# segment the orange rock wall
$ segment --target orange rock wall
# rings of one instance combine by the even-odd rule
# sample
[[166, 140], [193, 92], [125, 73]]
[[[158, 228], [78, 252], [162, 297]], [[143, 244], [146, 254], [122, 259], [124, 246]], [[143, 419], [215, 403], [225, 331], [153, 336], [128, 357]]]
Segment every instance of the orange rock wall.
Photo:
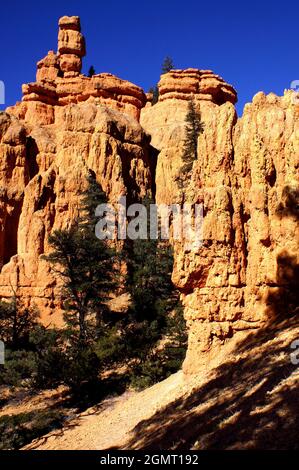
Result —
[[[185, 200], [192, 203], [204, 203], [203, 244], [198, 250], [192, 251], [176, 241], [173, 280], [181, 291], [189, 328], [189, 346], [184, 368], [186, 372], [196, 372], [198, 365], [217, 352], [219, 347], [228, 339], [239, 332], [259, 328], [278, 312], [288, 314], [294, 306], [291, 301], [294, 290], [298, 290], [299, 233], [298, 220], [299, 172], [299, 141], [298, 106], [293, 103], [293, 92], [289, 91], [282, 97], [258, 93], [251, 104], [246, 105], [242, 118], [238, 119], [229, 93], [226, 102], [196, 94], [196, 90], [203, 89], [200, 71], [197, 76], [197, 86], [186, 71], [175, 71], [161, 77], [159, 87], [161, 95], [158, 104], [142, 109], [141, 124], [152, 137], [152, 144], [160, 151], [156, 171], [157, 202], [168, 204], [178, 202], [179, 189], [176, 180], [182, 166], [182, 144], [184, 140], [187, 108], [186, 95], [193, 95], [200, 109], [204, 130], [198, 141], [198, 154], [189, 182], [184, 186]], [[286, 305], [277, 307], [282, 297]], [[292, 203], [295, 209], [287, 209]]]
[[30, 304], [35, 304], [40, 308], [44, 321], [56, 321], [60, 314], [60, 295], [59, 280], [53, 277], [48, 264], [42, 259], [42, 255], [50, 250], [46, 239], [52, 230], [67, 227], [76, 216], [81, 193], [85, 186], [85, 177], [92, 169], [111, 202], [117, 202], [120, 195], [126, 195], [133, 200], [146, 194], [151, 190], [151, 179], [149, 153], [149, 140], [138, 122], [130, 116], [105, 106], [92, 103], [81, 103], [55, 108], [55, 124], [34, 126], [7, 114], [0, 114], [1, 198], [0, 207], [1, 224], [3, 228], [1, 232], [1, 252], [0, 297], [8, 297], [12, 296], [12, 288]]
[[[92, 170], [111, 201], [116, 202], [120, 195], [128, 195], [131, 201], [150, 192], [155, 177], [157, 203], [171, 204], [181, 201], [177, 181], [182, 165], [182, 156], [188, 100], [193, 98], [201, 114], [205, 130], [198, 138], [198, 153], [191, 176], [183, 189], [185, 201], [204, 204], [203, 243], [197, 250], [189, 250], [183, 243], [174, 242], [175, 258], [173, 281], [180, 290], [189, 329], [189, 346], [184, 368], [187, 373], [195, 372], [200, 364], [216, 353], [221, 345], [235, 334], [259, 328], [278, 312], [288, 314], [296, 305], [293, 294], [298, 288], [298, 259], [299, 129], [298, 122], [299, 110], [293, 99], [293, 92], [287, 90], [283, 97], [258, 93], [251, 104], [246, 105], [242, 117], [238, 119], [234, 105], [238, 97], [233, 87], [211, 71], [194, 69], [174, 70], [160, 77], [158, 103], [151, 106], [141, 88], [107, 73], [102, 73], [90, 78], [81, 74], [82, 58], [85, 54], [85, 44], [78, 17], [62, 17], [59, 22], [58, 53], [51, 51], [38, 64], [36, 83], [23, 85], [23, 100], [0, 114], [0, 214], [2, 229], [0, 233], [0, 297], [10, 297], [14, 289], [29, 304], [37, 304], [46, 323], [57, 322], [61, 317], [59, 280], [53, 277], [49, 265], [41, 258], [49, 249], [47, 239], [52, 230], [67, 227], [76, 215], [87, 172]], [[156, 170], [152, 148], [159, 153]]]

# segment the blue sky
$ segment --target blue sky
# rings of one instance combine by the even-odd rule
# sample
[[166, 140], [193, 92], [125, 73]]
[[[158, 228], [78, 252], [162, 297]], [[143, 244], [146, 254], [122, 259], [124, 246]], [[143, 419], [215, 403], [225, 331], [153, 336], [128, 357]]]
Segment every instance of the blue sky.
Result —
[[4, 81], [6, 88], [6, 105], [10, 105], [21, 99], [21, 84], [35, 80], [36, 62], [45, 56], [49, 49], [57, 50], [58, 17], [65, 15], [79, 15], [87, 44], [87, 55], [84, 59], [83, 73], [93, 64], [97, 72], [110, 72], [141, 86], [146, 90], [158, 80], [163, 59], [167, 55], [172, 57], [177, 68], [193, 67], [213, 70], [236, 88], [239, 96], [238, 113], [242, 114], [244, 104], [252, 99], [253, 95], [260, 90], [282, 94], [284, 89], [289, 87], [292, 80], [299, 79], [298, 35], [299, 2], [254, 1], [249, 2], [233, 1], [158, 0], [147, 1], [135, 0], [93, 1], [89, 0], [40, 2], [35, 0], [13, 1], [1, 3], [1, 53], [0, 80]]

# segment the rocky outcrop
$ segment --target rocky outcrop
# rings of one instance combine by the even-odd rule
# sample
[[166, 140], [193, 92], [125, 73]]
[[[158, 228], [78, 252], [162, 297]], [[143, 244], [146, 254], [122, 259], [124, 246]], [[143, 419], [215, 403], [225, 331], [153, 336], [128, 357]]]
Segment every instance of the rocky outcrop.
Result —
[[181, 203], [182, 190], [177, 186], [183, 163], [182, 158], [188, 103], [192, 97], [201, 115], [205, 129], [198, 139], [198, 153], [189, 179], [184, 182], [183, 193], [185, 202], [203, 204], [204, 214], [201, 245], [195, 248], [174, 240], [175, 262], [172, 281], [180, 289], [189, 331], [189, 346], [184, 368], [186, 372], [193, 372], [215, 354], [223, 343], [240, 332], [259, 328], [275, 315], [291, 312], [298, 304], [298, 260], [299, 130], [298, 123], [299, 109], [290, 90], [281, 97], [258, 93], [251, 104], [246, 105], [242, 117], [238, 119], [234, 105], [237, 99], [235, 89], [211, 71], [193, 69], [175, 70], [163, 75], [159, 83], [159, 101], [153, 107], [141, 88], [105, 72], [89, 78], [81, 74], [82, 58], [86, 51], [78, 17], [63, 17], [59, 23], [58, 53], [51, 51], [38, 65], [36, 82], [23, 85], [23, 100], [0, 115], [0, 214], [2, 230], [0, 234], [0, 297], [10, 297], [14, 289], [29, 304], [37, 304], [46, 323], [60, 320], [60, 286], [42, 255], [50, 250], [47, 240], [51, 230], [69, 226], [76, 215], [87, 172], [92, 170], [112, 203], [125, 194], [132, 200], [149, 193], [153, 185], [154, 161], [151, 146], [159, 153], [155, 177], [156, 198], [158, 203]]
[[49, 251], [48, 236], [52, 230], [67, 227], [77, 215], [80, 198], [86, 183], [85, 176], [92, 170], [111, 202], [116, 202], [122, 194], [132, 200], [149, 193], [151, 189], [151, 164], [149, 156], [149, 140], [138, 121], [139, 112], [146, 99], [142, 89], [110, 74], [103, 73], [90, 78], [80, 74], [82, 57], [85, 53], [85, 42], [80, 30], [80, 21], [78, 17], [62, 17], [59, 22], [58, 54], [51, 51], [37, 66], [37, 82], [23, 85], [23, 100], [0, 114], [0, 151], [1, 171], [0, 216], [2, 229], [0, 233], [0, 297], [9, 299], [15, 291], [28, 304], [37, 305], [46, 324], [62, 322], [60, 280], [54, 277], [47, 262], [41, 256]]
[[213, 86], [201, 85], [200, 78], [207, 76], [206, 71], [172, 71], [162, 76], [159, 84], [160, 98], [157, 104], [142, 111], [141, 122], [144, 128], [152, 137], [152, 144], [160, 151], [156, 174], [157, 202], [170, 204], [180, 202], [177, 178], [182, 166], [182, 144], [184, 140], [188, 98], [195, 97], [205, 128], [198, 141], [198, 157], [193, 166], [192, 174], [184, 189], [185, 201], [193, 203], [204, 203], [204, 217], [202, 230], [203, 244], [196, 250], [186, 249], [184, 244], [175, 241], [175, 262], [173, 281], [181, 291], [189, 330], [189, 345], [184, 367], [186, 372], [196, 372], [200, 364], [205, 363], [227, 339], [241, 331], [259, 328], [275, 315], [288, 312], [297, 305], [291, 301], [298, 286], [298, 250], [299, 246], [298, 213], [299, 180], [298, 165], [299, 143], [298, 106], [294, 104], [290, 90], [281, 98], [272, 94], [265, 96], [262, 92], [255, 96], [252, 104], [246, 105], [242, 118], [238, 120], [233, 104], [237, 98], [231, 87], [222, 83], [220, 94], [213, 78]]
[[77, 216], [80, 197], [86, 183], [85, 177], [91, 169], [112, 203], [116, 202], [121, 195], [127, 195], [131, 200], [150, 192], [151, 180], [149, 153], [149, 140], [138, 122], [128, 115], [102, 105], [98, 106], [92, 102], [59, 107], [54, 124], [45, 126], [33, 126], [25, 121], [20, 121], [7, 114], [0, 114], [1, 136], [0, 152], [1, 156], [1, 227], [1, 254], [0, 297], [11, 297], [13, 289], [29, 304], [36, 304], [42, 313], [42, 319], [46, 322], [56, 322], [62, 319], [60, 312], [60, 291], [59, 280], [53, 276], [48, 265], [41, 256], [49, 251], [47, 239], [51, 231], [69, 226], [72, 220]]
[[85, 40], [81, 32], [80, 18], [75, 16], [71, 17], [63, 16], [59, 21], [58, 49], [59, 57], [59, 65], [64, 77], [72, 77], [77, 76], [81, 73], [82, 63], [82, 57], [86, 55], [85, 46]]
[[59, 21], [58, 52], [49, 51], [46, 57], [37, 63], [36, 82], [22, 85], [23, 96], [22, 102], [7, 109], [7, 112], [34, 125], [38, 122], [43, 125], [54, 124], [56, 117], [60, 110], [56, 108], [72, 103], [80, 103], [86, 101], [98, 104], [103, 104], [130, 115], [139, 120], [140, 111], [146, 102], [146, 96], [141, 88], [127, 81], [108, 73], [103, 73], [88, 77], [81, 74], [82, 58], [85, 54], [85, 40], [81, 33], [80, 18], [75, 16], [71, 17], [64, 16]]
[[38, 62], [37, 65], [37, 71], [36, 78], [37, 82], [49, 81], [51, 82], [56, 80], [59, 75], [60, 71], [59, 63], [57, 54], [54, 53], [54, 51], [49, 51], [46, 57]]
[[226, 102], [236, 103], [237, 99], [237, 94], [233, 87], [225, 82], [220, 76], [215, 74], [210, 70], [201, 70], [190, 68], [183, 70], [172, 70], [168, 73], [162, 75], [159, 84], [159, 101], [162, 102], [169, 99], [188, 100], [190, 99], [190, 94], [192, 94], [195, 100], [204, 100], [213, 102], [220, 105]]

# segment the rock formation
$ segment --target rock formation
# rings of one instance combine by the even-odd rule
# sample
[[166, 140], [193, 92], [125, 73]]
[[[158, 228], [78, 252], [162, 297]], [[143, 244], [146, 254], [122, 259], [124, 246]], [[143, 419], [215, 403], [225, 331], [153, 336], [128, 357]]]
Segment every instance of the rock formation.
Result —
[[59, 21], [58, 52], [49, 51], [46, 57], [37, 63], [36, 82], [22, 85], [23, 95], [22, 102], [8, 109], [9, 113], [14, 115], [19, 119], [35, 124], [38, 120], [41, 125], [55, 124], [56, 115], [59, 111], [59, 107], [72, 103], [80, 103], [86, 101], [93, 103], [106, 105], [122, 112], [123, 111], [139, 120], [140, 109], [146, 104], [146, 96], [141, 88], [127, 81], [108, 73], [97, 74], [90, 78], [81, 74], [82, 58], [85, 54], [85, 40], [81, 33], [80, 18], [75, 16], [71, 17], [64, 16]]
[[[294, 280], [298, 274], [299, 110], [289, 90], [281, 97], [258, 93], [251, 104], [246, 105], [242, 118], [238, 119], [234, 106], [237, 96], [233, 87], [211, 71], [194, 69], [174, 70], [162, 76], [159, 85], [159, 102], [153, 106], [141, 88], [107, 73], [98, 74], [90, 78], [81, 74], [82, 58], [86, 51], [78, 17], [62, 17], [59, 22], [58, 53], [51, 51], [38, 64], [36, 82], [23, 85], [23, 100], [0, 115], [1, 200], [0, 211], [2, 230], [0, 236], [1, 255], [0, 297], [10, 297], [13, 289], [29, 303], [35, 303], [41, 309], [44, 321], [56, 321], [60, 314], [59, 283], [51, 274], [49, 266], [41, 257], [49, 250], [47, 239], [51, 230], [68, 226], [76, 215], [80, 196], [88, 169], [92, 170], [111, 201], [116, 201], [121, 194], [126, 194], [132, 199], [149, 192], [155, 176], [157, 202], [170, 204], [178, 201], [177, 177], [182, 167], [182, 150], [188, 101], [193, 97], [200, 111], [205, 130], [198, 139], [198, 157], [193, 166], [192, 175], [184, 186], [185, 201], [204, 204], [203, 243], [197, 250], [186, 249], [185, 244], [174, 242], [175, 260], [173, 280], [181, 292], [189, 328], [189, 347], [184, 367], [186, 372], [193, 372], [230, 337], [243, 331], [259, 328], [281, 308], [288, 312], [293, 306]], [[159, 154], [155, 174], [149, 139]]]
[[146, 194], [151, 188], [151, 163], [149, 157], [149, 140], [136, 118], [145, 101], [145, 95], [140, 88], [110, 74], [101, 74], [91, 78], [81, 75], [81, 58], [85, 52], [84, 39], [80, 32], [80, 22], [78, 17], [64, 17], [60, 19], [58, 55], [51, 50], [46, 57], [38, 63], [37, 82], [23, 85], [23, 100], [0, 114], [0, 131], [1, 191], [0, 214], [2, 229], [0, 233], [0, 261], [1, 265], [0, 284], [0, 297], [10, 298], [15, 290], [28, 304], [38, 305], [44, 322], [51, 323], [61, 320], [59, 286], [59, 280], [54, 278], [47, 263], [41, 258], [49, 249], [47, 239], [52, 230], [67, 227], [77, 214], [80, 195], [86, 184], [85, 177], [89, 170], [93, 171], [111, 202], [116, 202], [121, 194], [133, 199]]
[[[179, 243], [175, 242], [175, 262], [173, 281], [181, 291], [189, 328], [189, 347], [184, 367], [186, 372], [195, 372], [201, 363], [218, 351], [217, 346], [240, 331], [259, 328], [277, 313], [287, 313], [297, 305], [291, 303], [292, 296], [298, 287], [299, 235], [298, 219], [299, 173], [299, 126], [298, 122], [299, 108], [294, 103], [292, 91], [286, 91], [283, 97], [258, 93], [251, 104], [246, 105], [242, 118], [238, 119], [233, 104], [237, 98], [234, 90], [219, 78], [211, 78], [211, 84], [200, 79], [207, 76], [207, 71], [173, 71], [161, 77], [159, 85], [160, 97], [157, 105], [142, 109], [141, 124], [152, 137], [152, 144], [160, 151], [156, 172], [157, 203], [176, 203], [179, 191], [176, 180], [182, 166], [181, 156], [188, 96], [197, 99], [205, 131], [198, 138], [198, 160], [194, 163], [191, 179], [184, 189], [186, 201], [204, 204], [203, 245], [196, 251], [191, 251]], [[283, 298], [284, 304], [277, 306]]]
[[59, 57], [58, 59], [61, 72], [62, 72], [64, 77], [72, 77], [77, 76], [81, 73], [82, 63], [82, 57], [85, 56], [85, 40], [81, 32], [80, 17], [71, 17], [63, 16], [59, 21], [58, 49]]
[[49, 51], [46, 57], [38, 62], [37, 65], [37, 71], [36, 78], [37, 82], [49, 81], [51, 82], [56, 80], [60, 72], [60, 70], [57, 53], [56, 55], [53, 51]]
[[196, 100], [204, 100], [213, 102], [220, 105], [228, 101], [235, 104], [237, 100], [237, 94], [233, 87], [225, 82], [221, 77], [215, 74], [210, 70], [201, 70], [191, 68], [184, 70], [174, 70], [162, 75], [159, 84], [159, 100], [160, 102], [171, 99], [190, 100], [190, 94], [192, 94]]

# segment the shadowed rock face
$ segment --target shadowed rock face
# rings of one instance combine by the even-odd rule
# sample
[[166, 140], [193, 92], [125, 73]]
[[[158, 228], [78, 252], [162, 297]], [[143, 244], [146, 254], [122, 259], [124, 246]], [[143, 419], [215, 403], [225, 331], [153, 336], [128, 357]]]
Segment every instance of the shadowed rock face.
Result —
[[[188, 101], [192, 96], [200, 110], [205, 129], [198, 139], [198, 153], [190, 179], [184, 186], [184, 197], [187, 202], [204, 204], [203, 245], [195, 252], [176, 242], [173, 281], [181, 291], [189, 328], [189, 347], [184, 367], [186, 372], [193, 372], [229, 338], [239, 331], [260, 328], [272, 316], [294, 309], [296, 283], [288, 281], [298, 272], [298, 225], [299, 149], [298, 106], [293, 103], [291, 91], [281, 97], [258, 93], [251, 104], [245, 105], [243, 117], [238, 120], [234, 106], [237, 96], [233, 87], [211, 71], [193, 69], [175, 70], [161, 76], [158, 104], [151, 106], [141, 88], [107, 73], [98, 74], [91, 78], [81, 75], [82, 58], [85, 54], [85, 44], [78, 17], [62, 17], [59, 22], [58, 54], [51, 51], [38, 64], [37, 81], [23, 86], [23, 100], [0, 114], [0, 155], [1, 167], [0, 216], [3, 229], [0, 233], [0, 297], [11, 297], [13, 286], [28, 303], [35, 303], [41, 309], [44, 321], [60, 319], [59, 285], [41, 256], [49, 250], [47, 239], [52, 230], [68, 226], [76, 215], [87, 172], [92, 170], [111, 201], [116, 201], [123, 193], [133, 200], [150, 192], [155, 178], [156, 202], [170, 204], [180, 201], [177, 178], [182, 166], [182, 154]], [[279, 298], [281, 309], [272, 308]], [[153, 156], [159, 152], [156, 170]]]

